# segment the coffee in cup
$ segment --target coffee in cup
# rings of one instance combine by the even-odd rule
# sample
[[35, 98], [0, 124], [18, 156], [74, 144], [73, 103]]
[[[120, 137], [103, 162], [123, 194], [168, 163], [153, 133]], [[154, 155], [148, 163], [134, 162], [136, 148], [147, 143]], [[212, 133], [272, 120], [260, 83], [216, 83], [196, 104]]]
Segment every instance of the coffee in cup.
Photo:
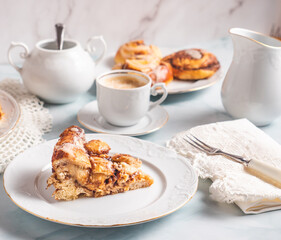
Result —
[[[130, 126], [136, 124], [149, 111], [164, 101], [167, 96], [167, 91], [164, 83], [156, 83], [151, 87], [152, 82], [150, 77], [143, 73], [131, 70], [113, 70], [96, 78], [97, 92], [97, 100], [99, 112], [108, 123], [118, 126]], [[161, 88], [163, 89], [163, 94], [160, 99], [154, 102], [150, 102], [150, 94], [157, 95], [156, 89]]]
[[112, 76], [104, 79], [102, 83], [100, 83], [108, 87], [118, 89], [131, 89], [140, 87], [145, 85], [147, 83], [144, 81], [139, 81], [141, 80], [136, 78], [136, 77], [128, 75], [122, 76]]

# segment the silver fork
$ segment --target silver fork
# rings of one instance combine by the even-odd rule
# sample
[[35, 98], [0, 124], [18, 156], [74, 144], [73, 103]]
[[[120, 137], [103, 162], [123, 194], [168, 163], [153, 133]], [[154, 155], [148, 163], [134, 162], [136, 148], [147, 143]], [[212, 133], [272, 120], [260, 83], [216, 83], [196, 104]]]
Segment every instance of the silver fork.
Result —
[[257, 160], [244, 158], [241, 156], [225, 152], [218, 148], [213, 147], [207, 144], [191, 134], [187, 135], [183, 138], [183, 139], [198, 150], [202, 151], [208, 155], [221, 155], [231, 159], [244, 165], [245, 169], [250, 173], [271, 184], [276, 186], [277, 187], [281, 188], [281, 169], [279, 169], [273, 166], [263, 162]]

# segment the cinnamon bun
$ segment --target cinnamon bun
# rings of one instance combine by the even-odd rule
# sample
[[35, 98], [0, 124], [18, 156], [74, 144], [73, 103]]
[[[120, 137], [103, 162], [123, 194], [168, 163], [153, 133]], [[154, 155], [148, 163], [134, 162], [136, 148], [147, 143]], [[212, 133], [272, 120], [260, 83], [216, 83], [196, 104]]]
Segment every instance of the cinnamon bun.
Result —
[[4, 113], [2, 109], [1, 104], [0, 105], [0, 120], [4, 117]]
[[150, 58], [155, 58], [160, 60], [162, 57], [159, 48], [153, 45], [146, 45], [143, 40], [135, 40], [124, 44], [119, 48], [116, 54], [114, 59], [116, 64], [125, 64], [126, 59], [134, 59], [139, 58], [137, 59], [145, 58], [148, 56], [152, 57]]
[[145, 59], [127, 59], [124, 64], [117, 64], [112, 68], [115, 69], [126, 69], [138, 71], [145, 73], [150, 76], [152, 80], [152, 84], [159, 83], [165, 83], [166, 85], [172, 81], [173, 79], [173, 71], [171, 65], [168, 63], [163, 61], [152, 59], [148, 60], [147, 58]]
[[182, 50], [174, 53], [163, 58], [162, 60], [171, 64], [173, 71], [173, 76], [178, 79], [185, 80], [193, 80], [206, 79], [210, 77], [220, 68], [220, 64], [216, 57], [211, 53], [205, 50], [199, 49], [185, 49], [187, 50]]
[[136, 41], [131, 41], [122, 45], [118, 50], [115, 57], [115, 64], [113, 69], [126, 69], [138, 71], [148, 74], [152, 80], [152, 84], [156, 83], [161, 82], [165, 83], [166, 85], [172, 81], [173, 77], [172, 68], [170, 64], [165, 62], [161, 61], [161, 53], [158, 47], [151, 45], [145, 45], [144, 40], [134, 40]]

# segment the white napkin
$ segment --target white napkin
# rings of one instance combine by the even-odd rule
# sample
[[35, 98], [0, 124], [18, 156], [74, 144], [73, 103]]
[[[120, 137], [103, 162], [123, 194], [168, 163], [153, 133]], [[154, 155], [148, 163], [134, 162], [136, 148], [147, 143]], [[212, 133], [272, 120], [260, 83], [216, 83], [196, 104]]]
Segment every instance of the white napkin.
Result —
[[263, 132], [246, 119], [240, 120], [221, 122], [195, 127], [187, 131], [179, 133], [167, 143], [167, 147], [175, 150], [189, 160], [201, 178], [210, 178], [213, 182], [209, 190], [213, 199], [220, 202], [235, 203], [241, 208], [244, 213], [249, 214], [254, 214], [274, 210], [281, 209], [281, 189], [267, 183], [245, 171], [243, 165], [228, 159], [222, 156], [208, 156], [204, 153], [196, 149], [182, 139], [189, 132], [210, 145], [221, 149], [227, 152], [262, 161], [281, 169], [281, 146], [270, 137]]

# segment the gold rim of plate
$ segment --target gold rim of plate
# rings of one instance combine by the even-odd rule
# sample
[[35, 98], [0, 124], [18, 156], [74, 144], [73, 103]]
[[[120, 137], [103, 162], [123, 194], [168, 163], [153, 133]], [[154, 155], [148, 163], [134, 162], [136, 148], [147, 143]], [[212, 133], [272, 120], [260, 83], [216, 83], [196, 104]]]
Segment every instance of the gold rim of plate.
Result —
[[74, 224], [53, 219], [41, 216], [24, 208], [15, 202], [11, 196], [10, 196], [5, 187], [4, 181], [4, 175], [3, 177], [3, 183], [4, 189], [9, 198], [11, 199], [14, 204], [26, 212], [42, 219], [66, 225], [73, 226], [84, 227], [101, 228], [120, 227], [125, 226], [134, 225], [143, 223], [151, 221], [156, 220], [163, 217], [173, 213], [181, 208], [189, 202], [193, 197], [197, 191], [198, 189], [198, 182], [195, 190], [192, 196], [189, 198], [181, 205], [175, 209], [162, 215], [156, 216], [158, 217], [150, 218], [145, 220], [134, 222], [126, 223], [122, 224], [104, 225], [94, 225], [78, 224]]

